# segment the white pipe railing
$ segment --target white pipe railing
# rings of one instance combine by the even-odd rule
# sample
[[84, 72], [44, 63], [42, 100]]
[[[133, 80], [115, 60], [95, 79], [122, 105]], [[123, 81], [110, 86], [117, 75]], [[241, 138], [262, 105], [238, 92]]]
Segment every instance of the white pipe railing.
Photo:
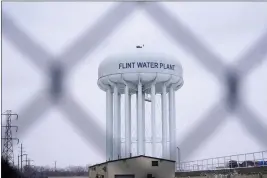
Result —
[[267, 150], [265, 151], [255, 152], [251, 153], [232, 155], [228, 156], [218, 157], [200, 160], [184, 162], [181, 162], [179, 167], [177, 163], [177, 170], [182, 172], [191, 171], [215, 170], [225, 169], [245, 167], [252, 167], [267, 166]]

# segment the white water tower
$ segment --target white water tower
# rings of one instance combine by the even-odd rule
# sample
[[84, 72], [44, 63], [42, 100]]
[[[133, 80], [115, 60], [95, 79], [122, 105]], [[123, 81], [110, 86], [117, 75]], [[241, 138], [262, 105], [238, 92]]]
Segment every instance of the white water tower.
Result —
[[[151, 131], [152, 156], [156, 157], [155, 149], [156, 147], [156, 132], [162, 132], [162, 137], [160, 143], [162, 146], [162, 158], [176, 160], [176, 130], [175, 97], [175, 91], [182, 87], [183, 83], [183, 72], [182, 67], [178, 60], [164, 55], [148, 54], [130, 54], [126, 55], [119, 55], [106, 58], [100, 65], [98, 71], [98, 86], [106, 92], [106, 160], [112, 160], [124, 157], [131, 157], [133, 139], [132, 138], [132, 124], [133, 119], [137, 119], [137, 155], [145, 155], [146, 151], [146, 140], [145, 129], [150, 127]], [[156, 128], [156, 95], [161, 95], [161, 120], [162, 126], [159, 131]], [[145, 108], [146, 94], [150, 96], [151, 108]], [[121, 99], [124, 98], [125, 110], [124, 115], [121, 115]], [[121, 135], [124, 135], [125, 141], [124, 155], [122, 153], [122, 139]], [[145, 110], [151, 110], [151, 118], [145, 118]], [[136, 108], [136, 118], [132, 117], [132, 107]], [[150, 124], [145, 126], [145, 119], [150, 119]], [[131, 101], [133, 97], [136, 97], [135, 107]], [[125, 125], [120, 124], [122, 119], [125, 119]], [[122, 127], [125, 127], [125, 133], [121, 133]]]

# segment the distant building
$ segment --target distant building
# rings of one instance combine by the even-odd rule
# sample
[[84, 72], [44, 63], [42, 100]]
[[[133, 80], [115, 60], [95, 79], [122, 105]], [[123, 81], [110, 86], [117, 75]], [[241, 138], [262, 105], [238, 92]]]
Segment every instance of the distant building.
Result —
[[171, 160], [163, 159], [141, 155], [139, 156], [131, 157], [127, 158], [109, 161], [99, 164], [94, 165], [89, 167], [89, 178], [174, 178], [175, 176], [175, 161]]

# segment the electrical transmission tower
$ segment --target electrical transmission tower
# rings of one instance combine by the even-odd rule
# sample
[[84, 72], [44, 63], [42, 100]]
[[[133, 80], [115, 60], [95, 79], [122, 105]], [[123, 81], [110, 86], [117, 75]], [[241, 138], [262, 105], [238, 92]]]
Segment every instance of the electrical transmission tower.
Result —
[[[2, 130], [5, 133], [2, 132], [1, 136], [3, 137], [1, 138], [2, 144], [2, 154], [3, 158], [7, 160], [10, 164], [14, 165], [14, 161], [13, 144], [13, 140], [17, 140], [19, 144], [19, 139], [17, 138], [13, 138], [12, 135], [12, 128], [16, 128], [16, 133], [18, 129], [18, 127], [16, 126], [12, 126], [12, 118], [16, 117], [16, 121], [18, 119], [18, 115], [16, 114], [12, 114], [11, 110], [7, 110], [5, 113], [1, 114], [1, 122]], [[4, 127], [2, 124], [2, 116], [6, 116], [6, 124]]]

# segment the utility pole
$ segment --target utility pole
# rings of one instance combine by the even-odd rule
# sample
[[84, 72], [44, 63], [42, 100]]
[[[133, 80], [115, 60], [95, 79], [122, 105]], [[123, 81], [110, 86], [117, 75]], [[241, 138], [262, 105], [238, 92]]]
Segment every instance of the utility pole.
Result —
[[20, 155], [18, 156], [18, 160], [20, 156], [20, 169], [22, 173], [23, 163], [23, 156], [27, 154], [23, 154], [24, 152], [22, 143], [21, 142], [20, 151]]
[[23, 160], [23, 162], [26, 162], [26, 166], [27, 166], [28, 158], [27, 159], [28, 154], [24, 154], [21, 156], [26, 156], [26, 160]]
[[[26, 162], [26, 167], [27, 165], [28, 159], [27, 158], [28, 154], [22, 154], [21, 157], [21, 169], [23, 172], [23, 162]], [[23, 160], [23, 156], [26, 156], [26, 160]]]
[[56, 165], [57, 161], [55, 161], [55, 173], [56, 171]]
[[20, 157], [21, 161], [21, 173], [22, 171], [22, 167], [23, 169], [22, 162], [23, 156], [22, 158], [23, 154], [23, 147], [21, 142], [21, 153]]
[[19, 158], [19, 154], [17, 158], [18, 164], [18, 171], [20, 167]]
[[24, 168], [24, 175], [25, 175], [30, 178], [32, 177], [34, 172], [32, 168], [31, 170], [31, 166], [30, 162], [34, 161], [32, 160], [27, 157], [27, 154], [26, 156], [26, 164]]
[[[12, 116], [15, 116], [16, 120], [18, 119], [18, 115], [16, 114], [12, 114], [12, 112], [11, 110], [7, 110], [5, 113], [1, 114], [1, 126], [5, 132], [3, 137], [1, 137], [2, 145], [2, 155], [10, 164], [14, 165], [14, 161], [13, 144], [13, 140], [17, 140], [19, 144], [19, 139], [17, 138], [12, 137], [12, 128], [16, 128], [16, 132], [18, 131], [18, 127], [12, 125]], [[3, 126], [2, 121], [2, 116], [6, 116], [6, 124], [7, 125]], [[2, 134], [0, 135], [2, 136]]]
[[180, 149], [181, 148], [177, 147], [177, 158], [178, 168], [180, 171], [181, 167], [181, 158]]
[[34, 160], [28, 159], [27, 162], [28, 162], [27, 165], [30, 166], [31, 166], [31, 162], [34, 162]]

